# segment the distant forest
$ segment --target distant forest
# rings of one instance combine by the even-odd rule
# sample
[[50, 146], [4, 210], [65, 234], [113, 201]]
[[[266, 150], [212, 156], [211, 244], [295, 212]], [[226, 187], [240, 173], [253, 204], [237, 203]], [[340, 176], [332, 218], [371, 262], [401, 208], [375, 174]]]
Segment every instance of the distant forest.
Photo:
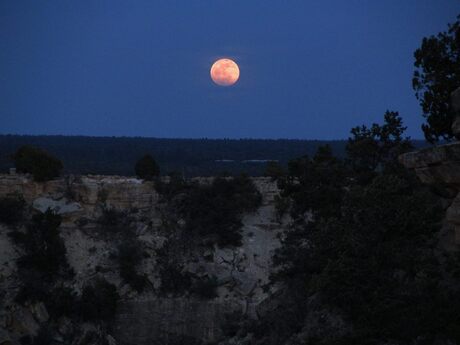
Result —
[[[289, 160], [305, 155], [313, 156], [319, 146], [329, 144], [337, 157], [344, 157], [347, 140], [322, 140], [222, 139], [167, 139], [132, 137], [108, 137], [0, 135], [0, 172], [5, 173], [13, 165], [9, 157], [22, 145], [33, 145], [44, 149], [62, 160], [65, 173], [82, 174], [97, 174], [134, 176], [134, 168], [136, 161], [146, 153], [151, 154], [159, 164], [163, 175], [178, 172], [187, 177], [229, 174], [233, 175], [243, 173], [253, 176], [259, 176], [264, 174], [267, 160], [278, 161], [281, 165], [285, 166]], [[414, 146], [418, 148], [428, 145], [423, 141], [413, 141]]]

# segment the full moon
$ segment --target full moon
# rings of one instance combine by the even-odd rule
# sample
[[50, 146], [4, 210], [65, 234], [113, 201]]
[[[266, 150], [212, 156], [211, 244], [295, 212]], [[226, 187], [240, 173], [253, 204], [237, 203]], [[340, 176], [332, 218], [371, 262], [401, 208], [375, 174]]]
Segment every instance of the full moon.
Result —
[[230, 59], [224, 58], [225, 59], [220, 59], [215, 62], [212, 66], [210, 72], [211, 78], [217, 85], [224, 86], [230, 86], [234, 84], [238, 81], [240, 73], [238, 65], [234, 61]]

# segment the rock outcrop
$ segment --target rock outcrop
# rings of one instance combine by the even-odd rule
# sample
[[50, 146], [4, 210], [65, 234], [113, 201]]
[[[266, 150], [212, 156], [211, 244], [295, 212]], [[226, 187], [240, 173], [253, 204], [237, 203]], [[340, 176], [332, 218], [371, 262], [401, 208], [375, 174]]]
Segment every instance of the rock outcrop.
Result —
[[[192, 274], [214, 276], [218, 280], [217, 296], [210, 300], [204, 300], [191, 295], [179, 296], [166, 296], [158, 294], [158, 265], [155, 252], [168, 237], [164, 211], [161, 207], [161, 198], [152, 182], [147, 182], [134, 178], [111, 176], [72, 176], [43, 183], [36, 183], [26, 175], [0, 175], [0, 197], [15, 194], [22, 195], [31, 214], [51, 209], [62, 216], [61, 234], [67, 250], [67, 259], [76, 274], [70, 284], [77, 291], [81, 291], [86, 282], [100, 275], [117, 286], [121, 299], [112, 335], [104, 335], [123, 345], [135, 344], [142, 345], [152, 344], [154, 339], [162, 339], [171, 335], [189, 337], [208, 342], [217, 342], [222, 335], [222, 324], [227, 316], [234, 313], [257, 318], [256, 307], [269, 295], [264, 286], [268, 282], [273, 252], [279, 245], [278, 234], [287, 228], [288, 219], [281, 223], [277, 220], [273, 198], [279, 193], [276, 183], [269, 178], [254, 178], [253, 182], [262, 195], [262, 204], [256, 212], [245, 215], [242, 221], [242, 246], [234, 248], [215, 248], [211, 250], [198, 249], [182, 259], [185, 269]], [[48, 315], [43, 305], [20, 307], [13, 303], [13, 292], [17, 283], [15, 276], [15, 261], [20, 253], [7, 236], [8, 229], [0, 225], [0, 291], [8, 291], [8, 295], [0, 300], [0, 318], [7, 320], [0, 327], [0, 343], [4, 339], [16, 345], [19, 336], [36, 334], [40, 325], [46, 323]], [[137, 270], [148, 277], [152, 287], [141, 293], [137, 293], [121, 280], [116, 262], [113, 257], [119, 243], [114, 234], [99, 234], [98, 223], [103, 207], [126, 211], [126, 216], [132, 218], [134, 235], [142, 244], [146, 254]], [[210, 178], [199, 178], [194, 181], [204, 184], [211, 182]], [[75, 327], [64, 319], [62, 329]], [[177, 226], [181, 226], [181, 219], [176, 219]]]
[[[407, 168], [414, 170], [422, 182], [435, 188], [451, 205], [447, 208], [446, 217], [447, 225], [451, 227], [453, 231], [453, 237], [452, 244], [460, 245], [460, 141], [448, 144], [430, 147], [414, 152], [407, 153], [399, 157], [400, 162]], [[454, 135], [460, 135], [460, 87], [452, 95], [452, 106], [456, 116], [452, 128]]]

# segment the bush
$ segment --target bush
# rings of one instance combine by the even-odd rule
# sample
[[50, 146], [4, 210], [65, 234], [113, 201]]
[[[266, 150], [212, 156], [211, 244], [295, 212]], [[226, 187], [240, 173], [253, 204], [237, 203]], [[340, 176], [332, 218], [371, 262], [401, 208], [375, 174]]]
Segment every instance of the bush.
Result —
[[9, 225], [15, 225], [23, 220], [23, 214], [25, 206], [25, 200], [21, 195], [17, 194], [12, 194], [14, 195], [9, 195], [5, 197], [0, 198], [0, 222]]
[[12, 157], [18, 172], [32, 174], [35, 181], [46, 181], [58, 177], [63, 168], [62, 162], [45, 151], [31, 146], [21, 146]]
[[274, 199], [276, 214], [276, 218], [280, 223], [283, 217], [289, 209], [290, 207], [290, 199], [288, 198], [283, 197], [279, 195], [275, 195]]
[[28, 274], [22, 273], [20, 277], [21, 279], [21, 285], [18, 292], [15, 297], [15, 302], [22, 305], [26, 304], [26, 302], [36, 302], [45, 301], [49, 300], [50, 296], [50, 284], [42, 280], [40, 274], [34, 274], [32, 271]]
[[269, 177], [271, 177], [273, 181], [274, 181], [285, 176], [285, 172], [283, 168], [279, 162], [275, 161], [271, 161], [267, 163], [266, 168], [264, 174], [264, 176]]
[[186, 191], [190, 186], [186, 182], [181, 174], [176, 172], [169, 173], [169, 182], [164, 182], [159, 179], [155, 184], [155, 188], [158, 193], [164, 198], [168, 200], [180, 193]]
[[139, 160], [137, 162], [135, 166], [135, 172], [138, 177], [147, 180], [152, 180], [161, 173], [158, 165], [152, 156], [148, 154], [146, 154]]
[[159, 273], [161, 281], [160, 292], [165, 295], [170, 294], [177, 295], [181, 295], [190, 290], [192, 283], [192, 278], [191, 274], [187, 272], [183, 272], [180, 266], [169, 263], [161, 266]]
[[45, 301], [46, 307], [52, 319], [56, 320], [63, 316], [71, 317], [77, 312], [78, 304], [78, 299], [76, 294], [72, 288], [60, 286], [53, 289], [50, 294], [49, 298]]
[[217, 291], [218, 285], [218, 281], [216, 277], [214, 276], [210, 276], [212, 277], [205, 277], [196, 279], [196, 280], [193, 284], [192, 288], [192, 292], [198, 296], [204, 299], [210, 299], [214, 298], [218, 296]]
[[81, 317], [85, 321], [111, 321], [114, 317], [116, 312], [119, 296], [116, 287], [102, 278], [98, 279], [91, 285], [84, 287], [82, 294], [79, 308]]
[[232, 179], [216, 178], [211, 185], [194, 185], [186, 192], [185, 199], [180, 207], [181, 214], [186, 221], [186, 229], [191, 234], [197, 235], [208, 238], [211, 244], [216, 243], [221, 247], [232, 246], [240, 246], [242, 238], [241, 231], [241, 219], [244, 213], [254, 211], [260, 206], [261, 200], [261, 195], [253, 184], [252, 180], [245, 176], [241, 176]]
[[66, 256], [66, 248], [64, 242], [60, 236], [59, 229], [61, 222], [61, 217], [48, 209], [45, 213], [34, 215], [30, 224], [27, 226], [26, 233], [15, 231], [8, 234], [15, 243], [23, 248], [25, 253], [17, 262], [20, 275], [25, 276], [36, 274], [47, 281], [52, 281], [58, 276], [67, 276], [73, 273], [68, 264]]
[[30, 336], [23, 336], [20, 340], [21, 345], [48, 345], [53, 343], [53, 337], [51, 332], [49, 328], [43, 326], [38, 330], [37, 335], [36, 335], [32, 337]]
[[119, 233], [123, 231], [129, 231], [131, 219], [126, 211], [122, 211], [112, 207], [103, 207], [101, 215], [97, 221], [101, 228], [104, 232], [115, 233]]
[[123, 281], [131, 286], [135, 290], [139, 293], [143, 291], [149, 282], [146, 276], [137, 273], [136, 268], [141, 262], [143, 258], [143, 253], [141, 245], [138, 240], [129, 240], [122, 243], [118, 246], [118, 253], [117, 257], [119, 265], [120, 271], [120, 275]]

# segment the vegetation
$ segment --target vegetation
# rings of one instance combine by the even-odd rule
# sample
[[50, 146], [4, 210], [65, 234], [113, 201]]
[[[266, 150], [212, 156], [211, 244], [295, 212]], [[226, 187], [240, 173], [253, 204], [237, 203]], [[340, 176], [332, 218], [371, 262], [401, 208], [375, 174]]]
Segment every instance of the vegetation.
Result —
[[203, 238], [207, 240], [210, 245], [216, 243], [219, 247], [233, 246], [240, 246], [242, 238], [241, 231], [241, 218], [243, 213], [255, 211], [260, 206], [261, 200], [261, 196], [249, 177], [243, 176], [239, 177], [227, 179], [223, 178], [217, 178], [209, 185], [195, 185], [191, 186], [183, 197], [179, 206], [179, 211], [186, 224], [186, 231], [196, 237]]
[[112, 207], [103, 206], [101, 214], [97, 221], [100, 228], [100, 233], [107, 235], [111, 235], [125, 232], [129, 232], [131, 219], [128, 215], [127, 210], [120, 210], [116, 208]]
[[283, 167], [279, 162], [275, 161], [271, 161], [267, 163], [266, 168], [264, 174], [264, 176], [273, 178], [272, 179], [272, 180], [276, 180], [283, 177], [285, 174], [284, 168]]
[[28, 336], [23, 336], [20, 340], [21, 345], [48, 345], [53, 343], [53, 339], [52, 334], [49, 328], [45, 326], [41, 326], [36, 335], [32, 337], [33, 336], [26, 335]]
[[[335, 158], [328, 147], [321, 148], [313, 158], [303, 157], [290, 162], [288, 177], [280, 182], [284, 197], [292, 201], [291, 215], [295, 221], [294, 228], [283, 235], [281, 248], [276, 252], [275, 261], [278, 271], [272, 278], [285, 284], [293, 301], [292, 315], [278, 316], [277, 332], [286, 338], [301, 329], [308, 314], [313, 312], [312, 301], [320, 299], [320, 308], [340, 317], [348, 324], [347, 332], [329, 329], [328, 335], [316, 339], [313, 333], [304, 342], [319, 344], [376, 344], [387, 341], [398, 345], [418, 342], [433, 343], [438, 340], [459, 342], [458, 312], [460, 305], [452, 297], [459, 293], [460, 280], [450, 270], [443, 256], [438, 256], [436, 246], [442, 211], [436, 197], [417, 182], [417, 178], [400, 167], [396, 156], [410, 147], [408, 140], [403, 137], [404, 128], [398, 114], [386, 112], [383, 125], [354, 128], [347, 149], [348, 155], [345, 161]], [[255, 328], [270, 331], [274, 327], [269, 318]], [[457, 268], [460, 262], [451, 257], [449, 261]]]
[[266, 140], [244, 139], [240, 140], [222, 139], [173, 139], [97, 137], [67, 136], [34, 136], [0, 135], [0, 172], [7, 172], [12, 165], [8, 157], [24, 145], [31, 145], [42, 148], [62, 160], [66, 173], [81, 174], [132, 175], [136, 163], [143, 153], [150, 152], [161, 168], [163, 175], [175, 171], [179, 171], [187, 177], [200, 176], [216, 176], [223, 171], [227, 171], [231, 175], [238, 175], [244, 172], [252, 176], [263, 176], [266, 167], [266, 163], [258, 163], [242, 162], [246, 160], [256, 159], [277, 160], [284, 168], [289, 159], [307, 153], [311, 156], [320, 145], [329, 144], [335, 153], [339, 156], [344, 156], [346, 142], [342, 140], [333, 141], [299, 140]]
[[123, 281], [131, 286], [135, 290], [140, 293], [145, 289], [149, 282], [145, 274], [143, 275], [137, 273], [136, 268], [141, 262], [143, 258], [143, 252], [141, 244], [138, 240], [130, 238], [124, 241], [118, 245], [118, 253], [117, 258], [120, 270], [120, 275]]
[[160, 293], [164, 295], [168, 295], [179, 296], [184, 294], [190, 290], [192, 286], [192, 276], [189, 272], [185, 272], [182, 265], [171, 262], [159, 264], [159, 274], [161, 281], [160, 289]]
[[158, 165], [151, 155], [147, 154], [146, 154], [139, 160], [137, 162], [135, 166], [135, 172], [138, 177], [145, 180], [152, 180], [160, 174], [160, 170]]
[[415, 65], [416, 69], [413, 78], [413, 87], [420, 102], [426, 122], [422, 127], [426, 139], [432, 143], [440, 139], [447, 140], [453, 139], [452, 126], [454, 115], [450, 105], [451, 103], [450, 95], [460, 84], [460, 15], [456, 22], [448, 26], [448, 30], [440, 33], [436, 36], [427, 37], [423, 39], [421, 47], [415, 51]]
[[398, 112], [393, 112], [387, 111], [384, 115], [384, 125], [373, 124], [369, 129], [366, 126], [356, 127], [351, 130], [352, 137], [348, 139], [348, 143], [346, 148], [347, 154], [347, 159], [354, 177], [360, 183], [368, 183], [376, 176], [381, 173], [399, 173], [405, 170], [399, 163], [397, 159], [399, 155], [412, 149], [413, 148], [408, 138], [403, 137], [403, 134], [406, 129], [402, 124], [402, 120]]
[[[26, 227], [26, 232], [14, 231], [9, 234], [13, 241], [24, 250], [24, 255], [18, 259], [17, 263], [20, 277], [26, 280], [27, 285], [35, 285], [35, 279], [44, 282], [53, 282], [59, 277], [70, 277], [73, 273], [68, 264], [66, 256], [66, 250], [64, 242], [60, 236], [59, 229], [61, 222], [61, 217], [48, 209], [45, 213], [41, 213], [33, 216], [31, 223]], [[35, 278], [30, 280], [26, 277]]]
[[13, 226], [23, 221], [25, 205], [25, 201], [22, 195], [17, 194], [8, 195], [0, 198], [0, 223], [8, 225]]
[[80, 307], [80, 315], [84, 321], [112, 321], [115, 315], [119, 298], [116, 287], [102, 278], [100, 278], [95, 280], [92, 284], [85, 286], [83, 290], [79, 307]]
[[61, 284], [50, 291], [50, 296], [45, 297], [45, 302], [47, 310], [50, 315], [52, 319], [57, 320], [63, 316], [72, 317], [78, 315], [78, 309], [79, 297], [72, 288], [64, 286]]
[[[60, 235], [59, 229], [61, 222], [61, 217], [49, 210], [44, 213], [35, 214], [23, 233], [17, 229], [9, 233], [14, 243], [23, 249], [23, 255], [17, 259], [18, 273], [21, 284], [15, 299], [17, 303], [24, 304], [32, 302], [44, 302], [47, 309], [52, 319], [56, 320], [62, 316], [81, 318], [80, 314], [87, 315], [88, 293], [80, 299], [72, 288], [66, 286], [62, 283], [71, 278], [74, 274], [67, 261], [65, 244]], [[47, 339], [48, 333], [40, 333], [36, 338], [23, 338], [24, 343], [31, 344], [42, 344], [41, 339]], [[97, 296], [99, 303], [106, 303], [107, 301]], [[107, 294], [102, 284], [102, 294]], [[92, 300], [91, 304], [96, 303]]]
[[192, 292], [198, 296], [203, 299], [211, 299], [217, 297], [217, 293], [218, 283], [217, 277], [213, 276], [206, 276], [204, 277], [196, 278], [193, 284], [192, 288]]
[[20, 147], [12, 157], [15, 165], [18, 172], [32, 174], [35, 181], [46, 181], [59, 176], [63, 168], [62, 162], [45, 151], [35, 147], [25, 145]]

